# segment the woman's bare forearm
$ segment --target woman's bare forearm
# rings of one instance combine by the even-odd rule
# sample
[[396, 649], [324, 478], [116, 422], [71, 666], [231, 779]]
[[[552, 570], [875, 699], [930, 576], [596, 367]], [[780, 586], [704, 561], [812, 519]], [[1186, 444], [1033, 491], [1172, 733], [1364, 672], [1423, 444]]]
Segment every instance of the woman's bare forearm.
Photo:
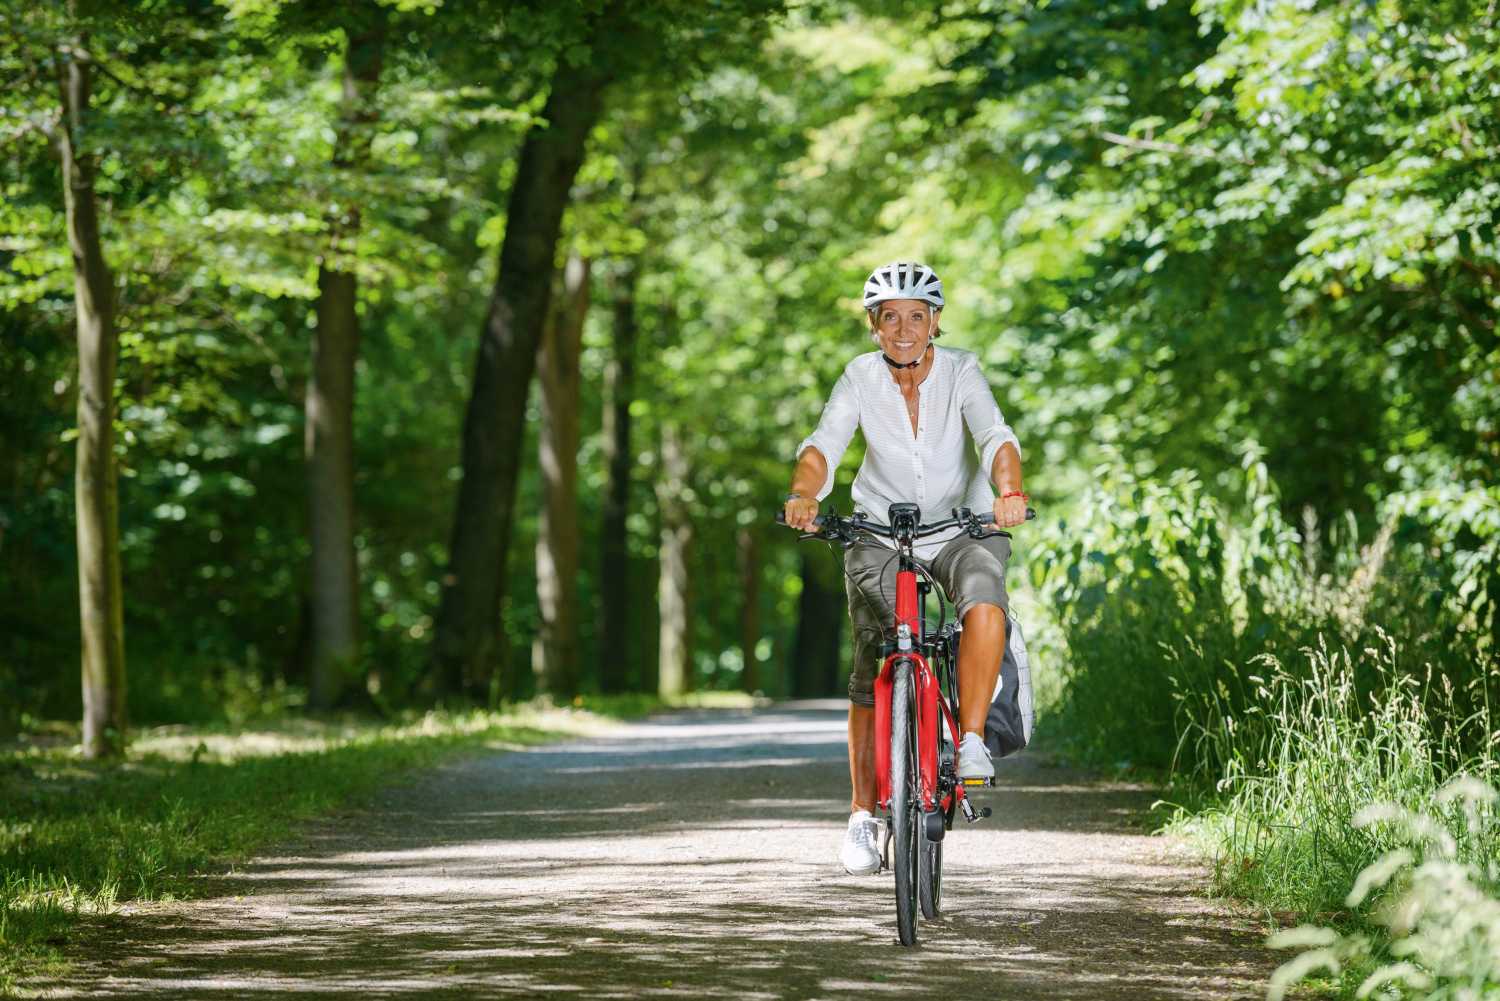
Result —
[[991, 478], [998, 494], [1002, 496], [1008, 493], [1018, 493], [1022, 491], [1022, 470], [1019, 452], [1011, 442], [1007, 441], [997, 451], [991, 472]]
[[804, 531], [812, 531], [818, 512], [817, 496], [827, 478], [828, 464], [821, 451], [814, 447], [810, 446], [803, 450], [798, 459], [791, 485], [791, 495], [784, 504], [784, 518], [788, 526]]
[[827, 479], [828, 469], [827, 460], [819, 449], [813, 446], [809, 446], [800, 453], [791, 483], [790, 492], [804, 498], [815, 499]]

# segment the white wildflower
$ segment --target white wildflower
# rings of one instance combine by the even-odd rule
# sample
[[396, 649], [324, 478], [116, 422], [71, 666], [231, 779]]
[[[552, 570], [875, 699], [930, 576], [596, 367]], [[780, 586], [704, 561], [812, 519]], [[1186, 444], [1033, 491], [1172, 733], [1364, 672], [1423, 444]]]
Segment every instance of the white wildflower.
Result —
[[1356, 998], [1367, 998], [1378, 988], [1388, 983], [1398, 982], [1415, 990], [1428, 990], [1433, 984], [1432, 978], [1413, 963], [1404, 961], [1379, 967], [1363, 981], [1356, 992]]
[[1443, 785], [1434, 796], [1435, 802], [1443, 806], [1457, 798], [1461, 798], [1467, 802], [1477, 804], [1490, 804], [1500, 800], [1500, 792], [1475, 777], [1465, 774], [1456, 777]]
[[1330, 946], [1339, 939], [1338, 933], [1333, 929], [1312, 925], [1303, 924], [1296, 927], [1279, 931], [1269, 937], [1266, 942], [1267, 947], [1275, 949], [1298, 948], [1314, 948]]
[[1382, 887], [1398, 872], [1413, 862], [1413, 854], [1408, 850], [1403, 848], [1387, 852], [1360, 872], [1352, 889], [1346, 898], [1345, 905], [1351, 908], [1358, 907], [1372, 890]]
[[1267, 1001], [1281, 1001], [1289, 988], [1319, 969], [1325, 969], [1331, 974], [1336, 976], [1341, 968], [1337, 955], [1329, 948], [1318, 948], [1300, 954], [1277, 968], [1269, 980], [1267, 992]]

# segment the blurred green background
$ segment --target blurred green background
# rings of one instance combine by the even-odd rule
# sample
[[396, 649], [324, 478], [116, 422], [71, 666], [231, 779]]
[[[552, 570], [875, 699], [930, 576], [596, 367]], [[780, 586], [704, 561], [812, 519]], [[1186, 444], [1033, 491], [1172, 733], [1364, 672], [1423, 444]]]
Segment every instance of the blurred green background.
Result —
[[[5, 3], [0, 139], [0, 725], [79, 715], [79, 638], [72, 481], [78, 355], [60, 173], [46, 125], [57, 116], [57, 73], [84, 52], [95, 88], [78, 140], [96, 160], [101, 239], [118, 298], [117, 453], [129, 714], [137, 722], [243, 719], [299, 708], [307, 698], [311, 599], [303, 411], [323, 262], [357, 275], [359, 337], [353, 415], [358, 657], [341, 666], [334, 706], [379, 712], [450, 697], [500, 702], [548, 687], [536, 674], [539, 391], [529, 401], [513, 530], [485, 675], [460, 690], [433, 681], [431, 647], [461, 481], [464, 416], [521, 153], [559, 82], [600, 75], [600, 100], [552, 257], [590, 262], [579, 365], [575, 603], [579, 691], [597, 691], [610, 663], [631, 690], [657, 687], [659, 554], [666, 522], [687, 524], [689, 685], [788, 695], [839, 691], [826, 625], [842, 601], [834, 562], [770, 526], [794, 457], [840, 367], [867, 347], [857, 300], [864, 274], [889, 258], [922, 258], [940, 271], [948, 292], [944, 342], [977, 352], [1023, 447], [1028, 486], [1044, 520], [1020, 532], [1014, 573], [1056, 705], [1089, 697], [1063, 684], [1138, 635], [1144, 674], [1161, 674], [1159, 650], [1222, 618], [1226, 648], [1203, 655], [1210, 674], [1272, 649], [1291, 650], [1324, 624], [1296, 605], [1285, 572], [1335, 580], [1385, 528], [1388, 552], [1371, 585], [1462, 688], [1493, 662], [1496, 634], [1500, 347], [1497, 337], [1495, 12], [1478, 3], [1005, 2], [433, 3], [79, 3], [72, 6]], [[625, 322], [636, 327], [626, 530], [629, 641], [604, 650], [600, 634], [607, 385]], [[1175, 552], [1194, 575], [1212, 548], [1181, 527], [1196, 516], [1224, 536], [1229, 562], [1186, 590], [1176, 619], [1127, 614], [1131, 568], [1159, 586]], [[352, 44], [379, 24], [380, 64], [352, 117], [346, 91]], [[1144, 704], [1154, 738], [1129, 756], [1162, 763], [1176, 745], [1172, 701], [1159, 690]], [[664, 473], [663, 436], [680, 443], [682, 475]], [[857, 456], [845, 462], [833, 502], [844, 507]], [[1069, 738], [1117, 753], [1097, 727]], [[1093, 626], [1074, 601], [1123, 621]], [[361, 210], [356, 234], [338, 229], [350, 205]]]

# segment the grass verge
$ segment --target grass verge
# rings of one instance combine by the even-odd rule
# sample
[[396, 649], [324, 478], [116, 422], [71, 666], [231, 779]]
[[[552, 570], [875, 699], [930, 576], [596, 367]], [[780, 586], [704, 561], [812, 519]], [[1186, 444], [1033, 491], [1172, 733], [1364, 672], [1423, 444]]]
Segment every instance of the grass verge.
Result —
[[[124, 761], [101, 764], [80, 759], [75, 729], [0, 749], [0, 996], [11, 996], [20, 977], [60, 971], [66, 946], [80, 920], [128, 900], [166, 900], [192, 895], [203, 874], [241, 859], [289, 834], [294, 824], [361, 801], [402, 773], [433, 765], [456, 754], [479, 749], [509, 749], [600, 730], [611, 719], [635, 718], [666, 706], [658, 697], [584, 697], [564, 708], [536, 702], [493, 711], [430, 713], [397, 722], [286, 719], [253, 728], [167, 727], [137, 731]], [[708, 693], [672, 702], [673, 706], [749, 705], [749, 697]]]

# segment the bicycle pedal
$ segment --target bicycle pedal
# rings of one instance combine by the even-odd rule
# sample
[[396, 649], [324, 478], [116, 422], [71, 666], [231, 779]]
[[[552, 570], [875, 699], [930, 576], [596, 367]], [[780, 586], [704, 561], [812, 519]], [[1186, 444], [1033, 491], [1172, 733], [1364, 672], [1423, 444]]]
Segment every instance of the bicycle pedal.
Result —
[[977, 810], [966, 796], [959, 801], [962, 815], [968, 823], [973, 824], [980, 820], [989, 818], [992, 814], [991, 808], [987, 806]]
[[994, 778], [966, 778], [962, 780], [964, 786], [970, 788], [975, 788], [994, 787], [995, 783]]

